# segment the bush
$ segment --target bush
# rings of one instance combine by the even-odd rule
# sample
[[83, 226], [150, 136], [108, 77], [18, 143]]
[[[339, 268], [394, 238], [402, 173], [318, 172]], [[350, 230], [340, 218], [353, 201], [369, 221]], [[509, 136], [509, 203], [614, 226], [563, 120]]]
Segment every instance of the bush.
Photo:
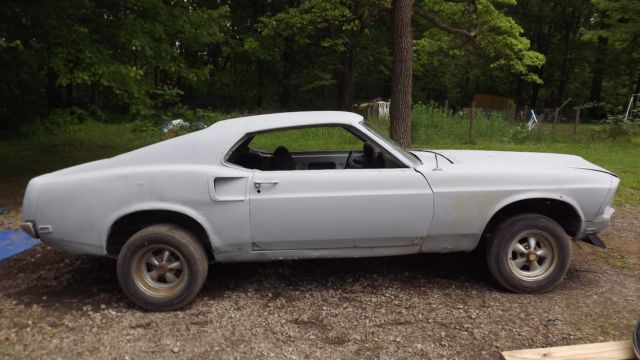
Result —
[[89, 113], [79, 108], [74, 107], [68, 109], [52, 111], [46, 118], [39, 120], [22, 128], [21, 130], [21, 134], [26, 137], [60, 135], [67, 133], [72, 128], [84, 122], [90, 121], [92, 120]]
[[616, 116], [608, 119], [605, 123], [603, 127], [604, 133], [607, 138], [616, 139], [627, 137], [631, 137], [640, 135], [640, 122], [634, 121], [627, 119], [626, 120], [621, 116]]
[[503, 140], [509, 143], [520, 144], [528, 142], [532, 139], [532, 135], [526, 124], [521, 124], [517, 126], [510, 129], [510, 133], [508, 137]]

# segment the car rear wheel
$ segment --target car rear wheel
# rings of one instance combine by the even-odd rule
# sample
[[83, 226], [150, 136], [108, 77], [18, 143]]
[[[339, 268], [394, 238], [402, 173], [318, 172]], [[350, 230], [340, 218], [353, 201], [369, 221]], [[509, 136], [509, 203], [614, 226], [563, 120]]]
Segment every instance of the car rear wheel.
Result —
[[125, 294], [137, 305], [147, 310], [154, 311], [167, 311], [181, 308], [191, 303], [201, 289], [207, 276], [208, 268], [207, 256], [203, 247], [193, 235], [184, 229], [172, 224], [156, 224], [141, 230], [135, 234], [125, 243], [118, 256], [117, 271], [120, 284]]
[[487, 248], [487, 260], [491, 273], [498, 282], [505, 287], [515, 292], [528, 293], [539, 293], [549, 291], [559, 285], [567, 271], [570, 263], [570, 244], [568, 238], [560, 225], [550, 218], [536, 214], [523, 214], [508, 219], [499, 225], [491, 238]]

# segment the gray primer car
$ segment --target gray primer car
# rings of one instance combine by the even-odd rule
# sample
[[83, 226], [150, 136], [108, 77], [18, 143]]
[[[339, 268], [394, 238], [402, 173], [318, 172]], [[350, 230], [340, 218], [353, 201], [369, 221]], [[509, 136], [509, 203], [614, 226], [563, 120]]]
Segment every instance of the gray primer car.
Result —
[[[207, 277], [207, 263], [312, 258], [382, 256], [440, 252], [471, 251], [483, 242], [490, 270], [500, 284], [516, 292], [545, 292], [558, 285], [570, 264], [569, 237], [603, 246], [596, 234], [608, 226], [613, 210], [610, 206], [620, 180], [612, 173], [577, 156], [554, 154], [453, 150], [406, 151], [368, 126], [359, 115], [341, 112], [297, 112], [246, 117], [219, 122], [206, 129], [151, 145], [128, 153], [39, 176], [29, 182], [23, 202], [23, 229], [52, 247], [68, 252], [111, 256], [118, 259], [118, 275], [123, 290], [137, 305], [150, 310], [179, 309], [193, 300]], [[284, 145], [271, 152], [252, 148], [253, 138], [276, 131], [315, 127], [339, 128], [362, 142], [362, 147], [346, 151], [291, 152]]]

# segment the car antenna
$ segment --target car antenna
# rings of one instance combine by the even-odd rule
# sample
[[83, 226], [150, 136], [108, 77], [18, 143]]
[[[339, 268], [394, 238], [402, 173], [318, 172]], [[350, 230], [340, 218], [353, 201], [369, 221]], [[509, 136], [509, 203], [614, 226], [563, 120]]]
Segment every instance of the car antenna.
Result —
[[434, 152], [435, 159], [436, 163], [436, 166], [433, 170], [432, 168], [432, 171], [439, 171], [443, 170], [439, 167], [438, 155], [440, 155]]

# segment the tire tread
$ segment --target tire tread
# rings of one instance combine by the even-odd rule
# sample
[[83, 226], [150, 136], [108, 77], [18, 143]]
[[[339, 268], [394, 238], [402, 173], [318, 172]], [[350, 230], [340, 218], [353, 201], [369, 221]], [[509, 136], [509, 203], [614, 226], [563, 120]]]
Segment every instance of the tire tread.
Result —
[[[177, 225], [169, 223], [161, 223], [146, 227], [133, 235], [124, 245], [120, 252], [117, 262], [117, 269], [119, 282], [124, 293], [137, 305], [149, 311], [170, 311], [179, 309], [184, 307], [193, 301], [203, 286], [206, 280], [208, 271], [208, 259], [204, 247], [192, 233], [185, 229]], [[140, 246], [146, 245], [145, 237], [164, 236], [174, 240], [167, 241], [177, 241], [181, 245], [186, 247], [188, 252], [193, 255], [194, 271], [190, 272], [190, 279], [193, 283], [187, 284], [186, 293], [176, 299], [172, 299], [168, 301], [160, 301], [143, 295], [136, 292], [135, 285], [132, 284], [133, 280], [129, 276], [129, 263], [125, 263]]]
[[[541, 293], [548, 292], [559, 286], [569, 267], [571, 254], [569, 241], [567, 236], [561, 226], [554, 220], [546, 216], [533, 213], [525, 213], [510, 217], [499, 224], [489, 240], [486, 255], [488, 266], [491, 273], [498, 283], [508, 290], [518, 293]], [[537, 223], [544, 227], [548, 227], [552, 233], [553, 240], [557, 241], [558, 249], [558, 253], [554, 256], [559, 256], [558, 263], [555, 270], [547, 277], [534, 283], [529, 284], [517, 278], [509, 272], [502, 271], [500, 264], [502, 255], [498, 248], [504, 245], [504, 241], [511, 241], [511, 239], [503, 239], [502, 235], [512, 228], [519, 226], [525, 222], [530, 222]]]

